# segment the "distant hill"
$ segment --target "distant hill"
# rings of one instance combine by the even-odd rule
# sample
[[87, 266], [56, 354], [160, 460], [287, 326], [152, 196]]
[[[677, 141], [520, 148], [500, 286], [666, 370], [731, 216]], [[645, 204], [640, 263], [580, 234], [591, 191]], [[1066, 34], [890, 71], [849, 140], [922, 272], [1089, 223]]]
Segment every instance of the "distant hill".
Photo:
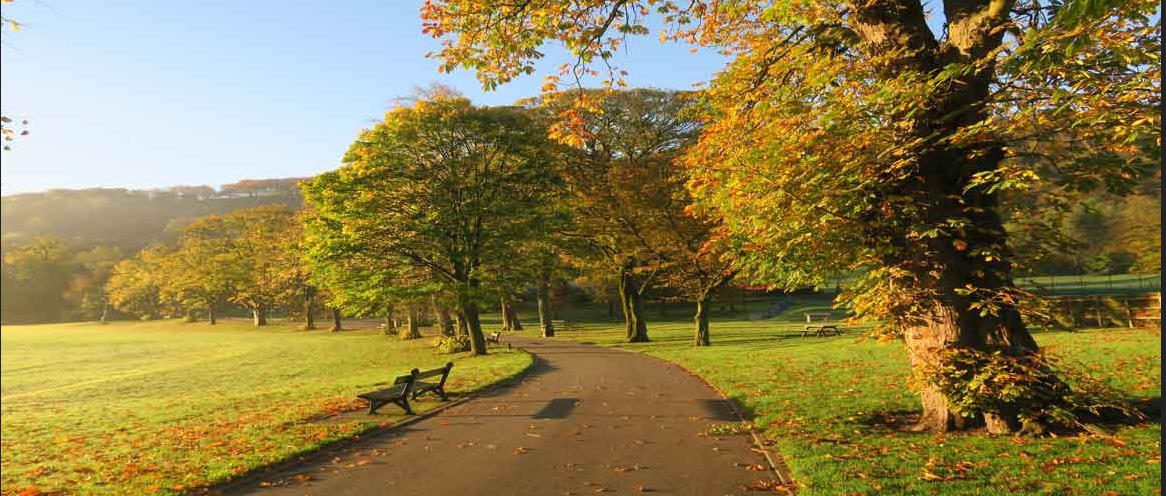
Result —
[[0, 238], [4, 245], [19, 244], [30, 238], [46, 235], [58, 238], [73, 246], [114, 245], [128, 253], [152, 242], [173, 240], [184, 225], [196, 217], [268, 204], [281, 204], [298, 209], [302, 203], [297, 185], [302, 178], [278, 179], [246, 180], [224, 185], [217, 189], [207, 186], [180, 186], [150, 190], [133, 190], [121, 188], [59, 189], [38, 193], [26, 193], [0, 197]]

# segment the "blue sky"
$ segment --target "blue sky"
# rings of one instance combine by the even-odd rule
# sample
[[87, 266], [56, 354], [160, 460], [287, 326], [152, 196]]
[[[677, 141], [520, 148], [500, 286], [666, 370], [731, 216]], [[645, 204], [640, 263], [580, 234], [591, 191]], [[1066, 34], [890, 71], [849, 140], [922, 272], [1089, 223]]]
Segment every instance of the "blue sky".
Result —
[[[482, 91], [471, 73], [438, 74], [435, 61], [423, 57], [438, 44], [421, 34], [417, 10], [421, 2], [397, 1], [293, 2], [243, 1], [136, 1], [19, 0], [4, 7], [4, 15], [25, 24], [18, 33], [4, 28], [0, 62], [0, 97], [5, 115], [29, 120], [31, 134], [2, 155], [2, 192], [8, 194], [56, 188], [105, 187], [151, 188], [182, 184], [218, 185], [246, 178], [306, 176], [333, 168], [358, 131], [380, 117], [395, 97], [407, 95], [413, 87], [439, 81], [459, 89], [480, 104], [506, 104], [537, 93], [542, 76], [567, 59], [560, 50], [551, 51], [541, 72], [488, 93]], [[707, 50], [691, 54], [686, 46], [660, 44], [653, 36], [633, 40], [618, 62], [632, 72], [628, 81], [637, 86], [688, 88], [719, 70], [724, 60]]]

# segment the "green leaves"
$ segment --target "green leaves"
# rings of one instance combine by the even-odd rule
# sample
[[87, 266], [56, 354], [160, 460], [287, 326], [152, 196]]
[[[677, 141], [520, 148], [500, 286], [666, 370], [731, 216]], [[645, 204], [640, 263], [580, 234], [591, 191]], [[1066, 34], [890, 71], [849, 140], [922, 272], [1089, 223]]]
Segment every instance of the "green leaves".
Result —
[[321, 284], [331, 289], [336, 303], [365, 312], [392, 302], [409, 302], [435, 292], [454, 293], [472, 299], [483, 298], [482, 282], [498, 280], [497, 275], [511, 264], [526, 243], [540, 238], [540, 229], [554, 213], [548, 206], [558, 180], [551, 168], [553, 157], [543, 129], [521, 109], [476, 107], [466, 99], [444, 90], [421, 96], [412, 106], [397, 106], [348, 149], [342, 169], [322, 175], [304, 187], [305, 198], [311, 210], [306, 222], [308, 257]]

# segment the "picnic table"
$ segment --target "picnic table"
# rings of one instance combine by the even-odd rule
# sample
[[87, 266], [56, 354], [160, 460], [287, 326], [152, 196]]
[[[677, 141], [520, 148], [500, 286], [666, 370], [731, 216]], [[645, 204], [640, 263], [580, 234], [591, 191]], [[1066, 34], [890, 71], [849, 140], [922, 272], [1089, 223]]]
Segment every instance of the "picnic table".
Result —
[[841, 335], [840, 328], [835, 324], [830, 323], [831, 314], [828, 312], [808, 312], [803, 314], [806, 319], [806, 323], [801, 334], [804, 338], [812, 333], [817, 337], [823, 337], [832, 333], [839, 336]]

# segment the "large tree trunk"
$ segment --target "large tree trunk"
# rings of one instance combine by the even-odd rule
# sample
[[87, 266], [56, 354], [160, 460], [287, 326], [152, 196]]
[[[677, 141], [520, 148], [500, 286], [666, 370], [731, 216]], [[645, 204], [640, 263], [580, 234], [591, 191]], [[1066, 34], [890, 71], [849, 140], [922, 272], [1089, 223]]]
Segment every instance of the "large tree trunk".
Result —
[[385, 306], [385, 311], [383, 327], [384, 327], [383, 334], [388, 335], [394, 335], [398, 334], [397, 322], [394, 315], [395, 307], [393, 303], [387, 303]]
[[[1002, 404], [996, 413], [968, 418], [956, 414], [944, 394], [926, 380], [951, 353], [999, 354], [1006, 358], [1029, 359], [1039, 352], [1038, 345], [1025, 326], [1015, 303], [1005, 300], [995, 301], [995, 312], [984, 314], [975, 305], [988, 295], [1013, 289], [1006, 234], [998, 213], [998, 200], [995, 194], [967, 186], [975, 174], [995, 170], [1004, 154], [999, 146], [973, 150], [939, 148], [920, 157], [921, 185], [913, 189], [919, 203], [924, 206], [922, 214], [929, 225], [942, 225], [956, 219], [967, 224], [962, 229], [933, 238], [913, 251], [909, 266], [916, 267], [916, 280], [922, 281], [923, 289], [935, 295], [929, 311], [910, 316], [904, 329], [904, 338], [914, 372], [924, 378], [920, 390], [923, 412], [917, 429], [941, 432], [984, 426], [991, 433], [1008, 433], [1020, 428], [1018, 408]], [[1057, 401], [1066, 389], [1047, 367], [1040, 367], [1045, 377], [1033, 378], [1049, 388], [1038, 393], [1050, 403]], [[976, 100], [971, 102], [958, 98], [941, 107], [970, 105]], [[965, 288], [976, 288], [970, 294]], [[986, 85], [978, 90], [986, 93]]]
[[695, 330], [693, 344], [695, 346], [710, 346], [709, 318], [707, 312], [707, 307], [710, 299], [706, 296], [702, 296], [696, 303], [696, 309], [694, 317]]
[[341, 312], [339, 308], [334, 307], [331, 309], [332, 325], [329, 332], [338, 332], [342, 330], [342, 317]]
[[208, 325], [216, 325], [217, 323], [216, 308], [216, 304], [212, 302], [208, 307]]
[[422, 337], [418, 326], [418, 318], [416, 306], [410, 305], [407, 307], [405, 331], [399, 333], [400, 338], [404, 340], [416, 339]]
[[555, 332], [551, 315], [551, 304], [549, 290], [549, 276], [545, 273], [541, 274], [538, 282], [537, 295], [538, 313], [541, 333], [543, 337], [553, 337]]
[[510, 320], [511, 314], [508, 303], [505, 297], [500, 297], [500, 306], [499, 311], [501, 318], [502, 331], [509, 331], [513, 330], [511, 321]]
[[436, 296], [432, 296], [431, 301], [440, 332], [442, 336], [454, 336], [454, 324], [449, 311], [447, 307], [437, 301]]
[[259, 306], [252, 309], [253, 319], [253, 326], [265, 326], [268, 324], [267, 319], [267, 313], [266, 308]]
[[470, 338], [471, 350], [474, 355], [483, 355], [487, 354], [487, 348], [485, 338], [481, 328], [477, 304], [472, 300], [468, 294], [462, 294], [458, 296], [458, 310], [459, 316], [465, 323], [466, 328]]
[[506, 305], [506, 311], [508, 314], [507, 320], [509, 324], [509, 330], [516, 331], [523, 331], [523, 326], [514, 306], [508, 301]]
[[468, 336], [469, 334], [468, 320], [459, 308], [454, 314], [455, 319], [455, 323], [456, 335], [461, 336]]
[[305, 317], [305, 323], [303, 327], [304, 330], [312, 330], [316, 329], [315, 323], [314, 306], [315, 289], [311, 286], [305, 287], [304, 296], [303, 309]]
[[[908, 197], [911, 202], [891, 208], [906, 231], [897, 233], [903, 253], [889, 255], [883, 262], [888, 267], [908, 268], [916, 276], [904, 282], [929, 300], [912, 302], [923, 310], [900, 316], [904, 338], [913, 370], [923, 380], [920, 393], [924, 411], [917, 427], [941, 432], [984, 424], [993, 433], [1011, 432], [1019, 427], [1018, 411], [1010, 405], [997, 405], [998, 412], [968, 419], [954, 413], [949, 399], [934, 385], [938, 368], [954, 353], [1026, 359], [1038, 352], [1037, 344], [1025, 327], [1011, 297], [991, 298], [1013, 288], [1005, 233], [999, 216], [996, 194], [981, 187], [970, 187], [975, 177], [996, 171], [1005, 154], [999, 143], [978, 143], [964, 149], [945, 140], [984, 120], [995, 66], [981, 61], [1000, 46], [1014, 1], [1008, 0], [945, 2], [947, 37], [941, 45], [927, 26], [924, 9], [919, 3], [868, 2], [855, 8], [855, 30], [867, 43], [872, 56], [880, 58], [882, 76], [888, 79], [912, 72], [928, 77], [949, 64], [976, 64], [974, 70], [938, 88], [903, 115], [892, 116], [900, 128], [914, 136], [913, 145], [902, 150], [901, 162], [918, 168], [912, 174], [889, 184], [887, 198]], [[1037, 379], [1047, 391], [1034, 391], [1021, 401], [1055, 404], [1067, 389], [1045, 366]], [[942, 227], [940, 234], [923, 242], [906, 240], [910, 229], [924, 229], [930, 226]], [[986, 299], [996, 305], [995, 311], [984, 314], [973, 305]]]
[[646, 323], [643, 317], [642, 297], [639, 291], [639, 283], [627, 270], [621, 272], [619, 283], [619, 291], [623, 313], [625, 320], [625, 330], [628, 343], [649, 342]]

